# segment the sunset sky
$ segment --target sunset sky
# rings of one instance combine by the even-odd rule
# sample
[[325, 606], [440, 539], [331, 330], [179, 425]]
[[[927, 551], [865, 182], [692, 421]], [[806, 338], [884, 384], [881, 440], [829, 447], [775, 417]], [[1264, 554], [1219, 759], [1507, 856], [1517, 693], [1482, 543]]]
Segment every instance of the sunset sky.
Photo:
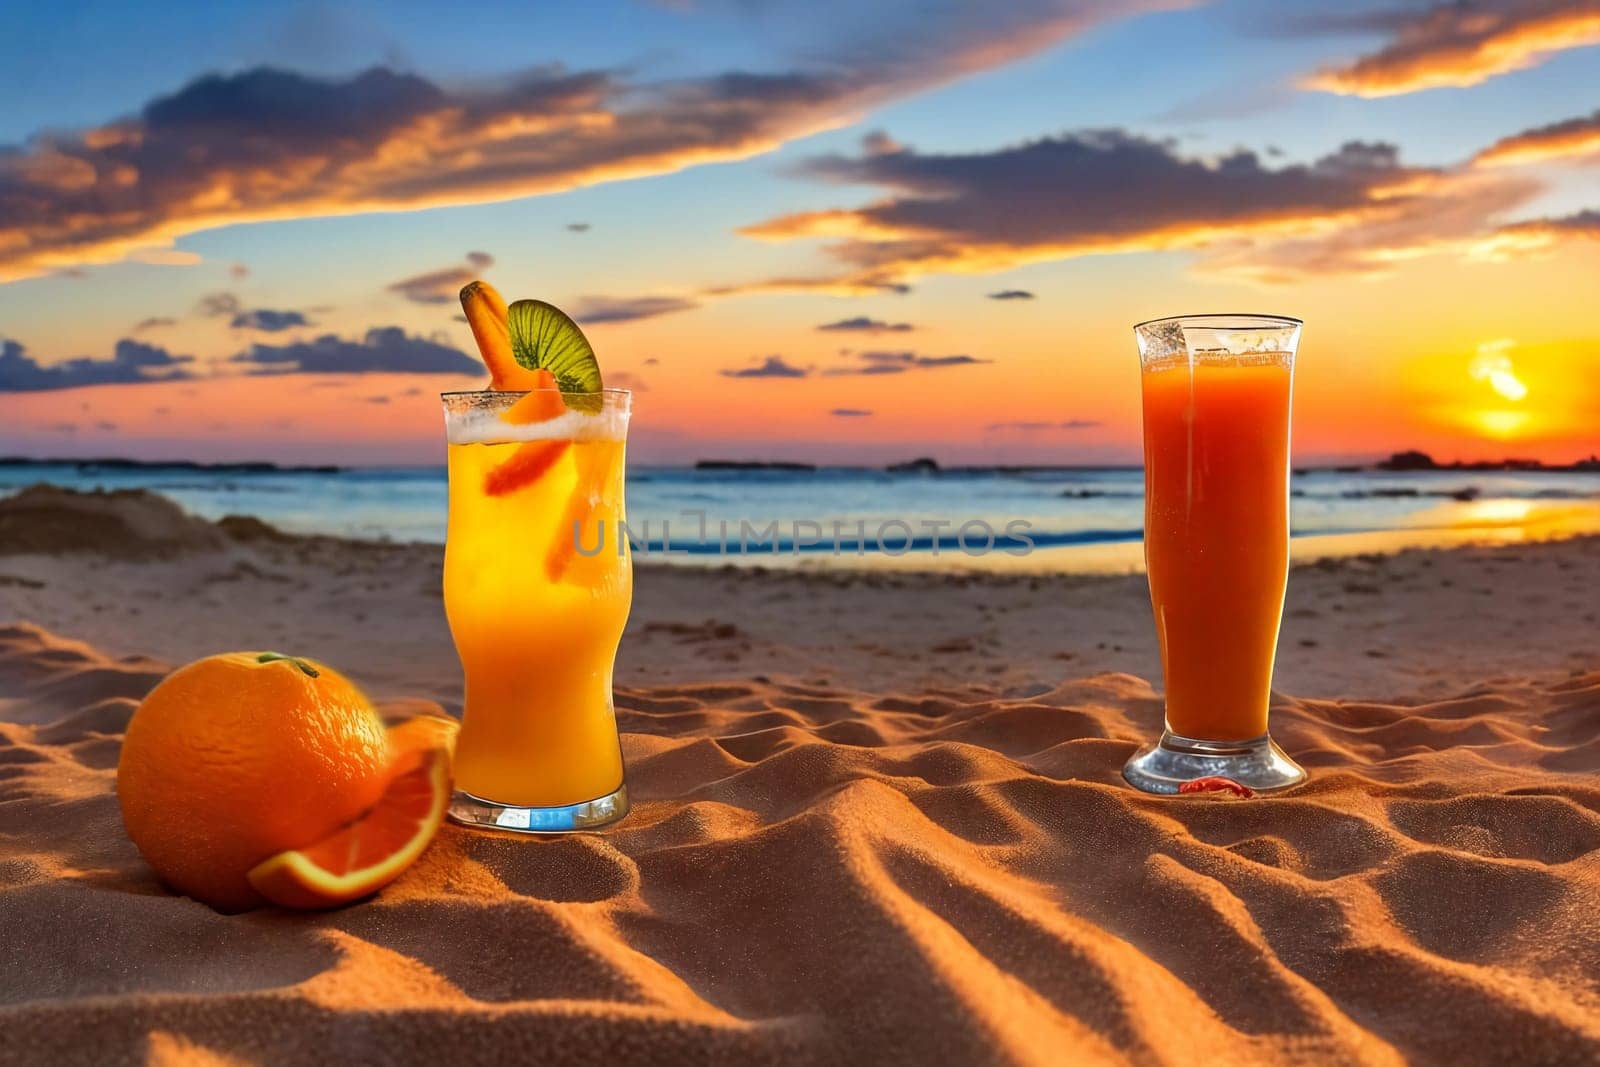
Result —
[[1526, 456], [1564, 463], [1600, 449], [1600, 110], [1600, 5], [1590, 0], [1356, 4], [1021, 2], [1002, 4], [752, 0], [557, 3], [218, 3], [199, 5], [9, 4], [0, 21], [0, 454], [404, 464], [443, 461], [439, 392], [484, 384], [454, 293], [471, 277], [564, 306], [586, 327], [610, 384], [637, 389], [631, 456], [646, 463], [714, 456], [875, 463], [929, 454], [948, 462], [1106, 463], [1138, 460], [1136, 321], [1171, 313], [1263, 311], [1307, 320], [1296, 378], [1296, 461], [1366, 459], [1414, 446], [1449, 460]]

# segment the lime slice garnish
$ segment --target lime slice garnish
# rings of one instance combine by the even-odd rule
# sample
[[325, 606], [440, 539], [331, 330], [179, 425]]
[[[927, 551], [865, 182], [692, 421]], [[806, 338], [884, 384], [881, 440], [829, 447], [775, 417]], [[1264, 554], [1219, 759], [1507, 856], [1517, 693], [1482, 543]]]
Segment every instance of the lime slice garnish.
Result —
[[598, 412], [602, 405], [602, 375], [592, 347], [576, 322], [559, 309], [544, 301], [527, 299], [517, 301], [509, 306], [507, 319], [513, 356], [518, 363], [526, 368], [547, 370], [553, 375], [569, 407]]

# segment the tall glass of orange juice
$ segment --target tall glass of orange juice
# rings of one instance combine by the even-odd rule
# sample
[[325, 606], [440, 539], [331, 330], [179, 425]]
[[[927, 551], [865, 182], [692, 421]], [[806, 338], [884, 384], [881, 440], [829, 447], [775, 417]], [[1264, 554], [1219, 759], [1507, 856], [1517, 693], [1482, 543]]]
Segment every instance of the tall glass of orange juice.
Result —
[[1258, 791], [1286, 788], [1302, 782], [1306, 773], [1276, 746], [1267, 734], [1271, 681], [1287, 582], [1289, 529], [1290, 415], [1294, 358], [1303, 324], [1298, 319], [1255, 315], [1201, 315], [1154, 320], [1135, 327], [1141, 363], [1145, 480], [1145, 552], [1150, 592], [1161, 653], [1165, 694], [1165, 729], [1160, 739], [1137, 752], [1124, 768], [1124, 777], [1137, 788], [1154, 793], [1178, 793], [1185, 782], [1216, 775]]
[[531, 394], [499, 391], [444, 394], [448, 447], [449, 509], [444, 575], [445, 610], [464, 673], [465, 703], [454, 764], [456, 789], [449, 814], [459, 823], [533, 832], [555, 832], [599, 827], [623, 817], [629, 806], [612, 696], [613, 662], [631, 605], [632, 565], [624, 534], [624, 453], [631, 399], [627, 391], [606, 390], [565, 409], [559, 393], [548, 399], [558, 415], [529, 423], [516, 421], [512, 408]]

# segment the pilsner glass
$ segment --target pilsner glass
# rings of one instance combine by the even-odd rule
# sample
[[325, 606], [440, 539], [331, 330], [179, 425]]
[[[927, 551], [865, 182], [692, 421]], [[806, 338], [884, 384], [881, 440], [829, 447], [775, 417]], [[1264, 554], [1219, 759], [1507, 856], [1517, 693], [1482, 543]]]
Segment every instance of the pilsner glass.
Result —
[[1160, 740], [1139, 750], [1124, 767], [1124, 778], [1143, 791], [1174, 794], [1185, 781], [1208, 776], [1226, 777], [1258, 791], [1286, 788], [1302, 782], [1306, 774], [1269, 739], [1267, 719], [1272, 674], [1287, 582], [1290, 412], [1293, 364], [1302, 324], [1298, 319], [1253, 315], [1200, 315], [1153, 320], [1134, 327], [1141, 360], [1145, 475], [1145, 555], [1164, 675], [1166, 727]]
[[463, 723], [457, 744], [451, 818], [466, 824], [532, 832], [552, 832], [599, 827], [625, 816], [629, 806], [612, 698], [613, 663], [632, 600], [631, 558], [619, 525], [624, 521], [624, 453], [631, 398], [627, 391], [607, 390], [570, 409], [555, 402], [556, 417], [521, 425], [501, 417], [527, 393], [473, 392], [443, 394], [448, 442], [449, 508], [443, 601], [466, 681]]

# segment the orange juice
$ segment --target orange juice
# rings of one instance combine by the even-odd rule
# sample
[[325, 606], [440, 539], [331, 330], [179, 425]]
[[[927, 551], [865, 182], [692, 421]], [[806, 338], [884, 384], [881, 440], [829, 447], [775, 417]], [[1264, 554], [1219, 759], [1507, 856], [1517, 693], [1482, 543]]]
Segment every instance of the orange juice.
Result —
[[1149, 582], [1162, 657], [1168, 729], [1183, 737], [1227, 742], [1265, 736], [1271, 679], [1287, 580], [1289, 439], [1292, 362], [1288, 355], [1254, 353], [1223, 361], [1178, 359], [1150, 364], [1141, 372], [1146, 482], [1145, 545]]
[[631, 604], [631, 564], [624, 541], [619, 554], [617, 535], [623, 516], [624, 441], [618, 437], [456, 442], [448, 445], [449, 509], [444, 582], [446, 613], [465, 674], [465, 705], [455, 762], [456, 788], [496, 805], [542, 808], [579, 804], [612, 794], [623, 785], [623, 768], [612, 702], [613, 661]]

